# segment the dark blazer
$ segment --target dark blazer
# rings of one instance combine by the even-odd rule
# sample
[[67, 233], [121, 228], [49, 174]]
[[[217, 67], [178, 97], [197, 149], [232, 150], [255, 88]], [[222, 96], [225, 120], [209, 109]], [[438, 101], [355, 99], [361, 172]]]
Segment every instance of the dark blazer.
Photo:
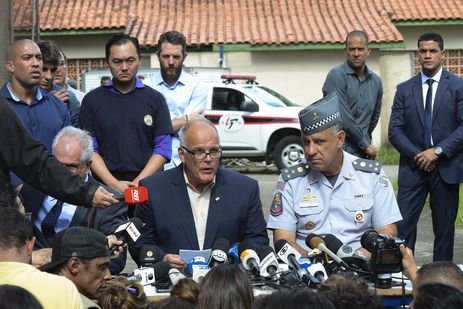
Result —
[[[122, 224], [127, 222], [127, 206], [124, 202], [120, 202], [104, 209], [96, 208], [77, 207], [69, 227], [78, 226], [82, 226], [96, 229], [107, 236], [113, 234], [116, 229]], [[28, 185], [24, 185], [21, 191], [21, 194], [26, 212], [31, 212], [32, 222], [36, 220], [44, 201], [47, 196], [41, 192]], [[124, 269], [126, 261], [126, 250], [117, 258], [111, 259], [110, 266], [110, 270], [112, 274], [118, 273]], [[34, 235], [36, 239], [34, 247], [35, 250], [45, 248], [52, 247], [51, 244], [34, 225]], [[96, 182], [93, 178], [89, 174], [89, 181]]]
[[[160, 260], [166, 253], [178, 254], [180, 249], [198, 250], [199, 248], [193, 216], [183, 172], [183, 163], [177, 167], [151, 176], [141, 181], [139, 185], [148, 187], [149, 202], [144, 205], [136, 206], [134, 214], [146, 223], [142, 230], [142, 235], [135, 244], [131, 246], [131, 254], [135, 261], [139, 262], [139, 252], [144, 245], [155, 245], [156, 255]], [[211, 194], [204, 245], [204, 249], [211, 248], [216, 239], [225, 238], [232, 244], [246, 240], [251, 241], [257, 248], [269, 242], [257, 182], [250, 178], [230, 170], [219, 168]]]
[[[437, 167], [440, 175], [446, 183], [454, 184], [463, 182], [463, 79], [443, 69], [434, 100], [432, 122], [432, 134], [434, 145], [443, 148], [443, 158], [439, 159]], [[423, 172], [418, 168], [413, 159], [415, 155], [424, 150], [424, 107], [421, 78], [421, 74], [417, 75], [405, 82], [398, 85], [393, 104], [389, 125], [389, 141], [400, 152], [399, 185], [412, 186], [418, 183], [423, 177]]]

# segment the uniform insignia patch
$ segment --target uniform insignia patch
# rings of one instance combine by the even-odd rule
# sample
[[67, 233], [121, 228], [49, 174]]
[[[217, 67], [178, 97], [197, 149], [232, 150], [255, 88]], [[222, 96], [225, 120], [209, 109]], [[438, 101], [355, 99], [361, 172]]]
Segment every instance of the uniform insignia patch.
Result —
[[302, 163], [297, 165], [287, 168], [281, 170], [281, 174], [284, 180], [287, 181], [298, 177], [305, 176], [309, 171], [309, 167], [307, 163]]
[[364, 216], [363, 211], [359, 210], [355, 212], [355, 222], [360, 223], [364, 221]]
[[379, 174], [381, 171], [381, 163], [378, 161], [359, 158], [359, 159], [356, 160], [352, 162], [354, 169], [366, 172], [374, 173]]
[[310, 221], [305, 224], [305, 225], [307, 229], [312, 230], [313, 230], [316, 226], [315, 222], [311, 221]]
[[281, 194], [282, 193], [278, 192], [274, 194], [274, 195], [270, 209], [270, 214], [275, 217], [281, 215], [283, 212], [281, 196]]
[[276, 190], [279, 190], [280, 191], [284, 190], [286, 183], [285, 181], [278, 181], [276, 185]]
[[385, 175], [381, 175], [378, 180], [378, 182], [381, 186], [386, 187], [388, 187], [388, 177]]
[[144, 118], [144, 123], [148, 126], [152, 126], [153, 124], [153, 120], [151, 115], [145, 115]]

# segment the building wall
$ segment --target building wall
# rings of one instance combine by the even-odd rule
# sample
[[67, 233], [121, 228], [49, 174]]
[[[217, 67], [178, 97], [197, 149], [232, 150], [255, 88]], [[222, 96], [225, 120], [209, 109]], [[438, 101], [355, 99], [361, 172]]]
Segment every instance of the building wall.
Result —
[[12, 38], [11, 21], [12, 16], [11, 11], [12, 1], [8, 0], [1, 0], [0, 3], [0, 47], [1, 45], [0, 52], [0, 61], [2, 65], [0, 67], [0, 86], [6, 81], [7, 77], [6, 73], [4, 69], [3, 62], [6, 58], [6, 52]]

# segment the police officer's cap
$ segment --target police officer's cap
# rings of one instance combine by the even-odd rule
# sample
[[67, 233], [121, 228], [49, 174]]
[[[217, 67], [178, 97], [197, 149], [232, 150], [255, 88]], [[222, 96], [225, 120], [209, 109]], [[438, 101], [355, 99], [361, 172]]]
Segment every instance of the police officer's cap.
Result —
[[299, 112], [299, 118], [301, 126], [301, 129], [304, 134], [311, 134], [315, 133], [320, 132], [336, 124], [341, 122], [341, 118], [339, 108], [339, 102], [336, 93], [332, 93], [306, 107]]

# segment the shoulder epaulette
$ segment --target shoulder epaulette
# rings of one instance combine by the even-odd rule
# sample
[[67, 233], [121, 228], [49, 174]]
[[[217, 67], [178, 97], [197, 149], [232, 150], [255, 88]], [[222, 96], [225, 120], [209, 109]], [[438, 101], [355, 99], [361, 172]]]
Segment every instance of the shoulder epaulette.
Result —
[[281, 170], [281, 174], [284, 180], [288, 181], [295, 178], [307, 175], [310, 169], [307, 163], [300, 163], [300, 164], [287, 168]]
[[371, 160], [360, 158], [358, 158], [358, 159], [352, 162], [354, 169], [366, 172], [380, 174], [382, 165], [380, 161]]

